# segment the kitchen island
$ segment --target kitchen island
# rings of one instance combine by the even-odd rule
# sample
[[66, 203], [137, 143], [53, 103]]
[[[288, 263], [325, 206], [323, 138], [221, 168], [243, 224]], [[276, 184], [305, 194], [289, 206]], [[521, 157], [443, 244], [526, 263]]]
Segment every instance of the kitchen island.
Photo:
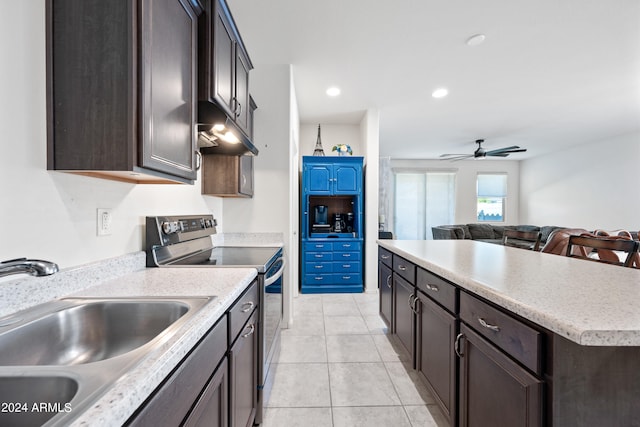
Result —
[[[473, 241], [401, 241], [379, 240], [381, 310], [392, 331], [412, 357], [414, 368], [420, 372], [452, 425], [477, 425], [479, 419], [506, 425], [537, 425], [570, 426], [639, 425], [640, 405], [636, 404], [640, 391], [640, 311], [637, 307], [640, 295], [640, 270], [615, 266]], [[450, 375], [444, 378], [434, 378], [434, 363], [440, 372], [446, 370]], [[447, 344], [447, 351], [435, 352], [436, 343]], [[494, 402], [490, 396], [501, 396], [509, 401]]]
[[[202, 339], [252, 283], [257, 275], [256, 269], [246, 268], [144, 268], [146, 253], [141, 252], [63, 271], [55, 275], [41, 278], [30, 278], [0, 285], [0, 294], [3, 298], [0, 312], [4, 315], [61, 297], [96, 297], [117, 298], [140, 297], [216, 297], [197, 312], [195, 316], [181, 326], [179, 330], [128, 370], [120, 379], [103, 391], [88, 405], [82, 403], [82, 410], [73, 411], [74, 400], [71, 401], [71, 413], [55, 416], [49, 422], [72, 426], [105, 426], [122, 425], [138, 410]], [[71, 419], [58, 420], [67, 414]]]

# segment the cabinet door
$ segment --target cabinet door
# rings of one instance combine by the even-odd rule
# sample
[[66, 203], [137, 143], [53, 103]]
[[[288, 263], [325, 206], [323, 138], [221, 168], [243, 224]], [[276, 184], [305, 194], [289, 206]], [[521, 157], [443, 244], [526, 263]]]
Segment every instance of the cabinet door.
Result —
[[332, 189], [331, 185], [333, 177], [332, 174], [332, 165], [326, 164], [314, 164], [312, 165], [305, 165], [304, 177], [305, 185], [305, 191], [309, 193], [318, 194], [323, 194], [330, 195]]
[[415, 363], [414, 350], [414, 345], [415, 317], [411, 305], [415, 293], [414, 286], [409, 283], [396, 274], [393, 274], [393, 286], [395, 290], [396, 297], [394, 302], [395, 332], [400, 342], [407, 351], [410, 356], [413, 364]]
[[239, 193], [243, 195], [249, 196], [253, 196], [254, 192], [253, 156], [239, 156]]
[[214, 31], [213, 39], [213, 74], [211, 77], [213, 80], [213, 97], [217, 102], [231, 117], [235, 117], [234, 93], [236, 57], [235, 46], [235, 39], [230, 19], [225, 10], [220, 3], [220, 0], [211, 0], [215, 5], [215, 10], [213, 27]]
[[461, 323], [460, 396], [460, 426], [467, 427], [505, 426], [518, 427], [542, 426], [543, 382], [521, 367], [465, 325]]
[[249, 100], [249, 80], [250, 64], [248, 58], [242, 49], [236, 46], [235, 86], [234, 105], [236, 122], [247, 135], [250, 135], [249, 117], [250, 119], [251, 108]]
[[255, 417], [257, 402], [257, 370], [258, 366], [257, 315], [258, 311], [256, 310], [240, 333], [229, 354], [230, 366], [230, 405], [231, 427], [244, 427], [251, 426]]
[[197, 92], [196, 91], [197, 14], [187, 0], [163, 0], [157, 1], [141, 0], [141, 23], [142, 45], [139, 53], [142, 79], [141, 98], [141, 114], [140, 121], [142, 140], [142, 153], [140, 166], [190, 179], [196, 179], [196, 144], [195, 133]]
[[456, 334], [456, 318], [419, 291], [418, 293], [419, 301], [417, 327], [417, 369], [423, 377], [439, 405], [443, 413], [449, 421], [450, 426], [455, 424], [456, 363], [454, 345]]
[[360, 191], [361, 185], [360, 175], [361, 177], [360, 167], [349, 165], [336, 165], [334, 168], [334, 194], [352, 194]]
[[188, 427], [228, 427], [228, 367], [226, 357], [210, 380], [192, 411], [184, 422], [183, 426]]
[[379, 275], [378, 279], [379, 285], [379, 308], [380, 316], [387, 326], [388, 330], [392, 333], [394, 332], [392, 323], [393, 313], [393, 293], [392, 270], [387, 266], [381, 262], [379, 262]]

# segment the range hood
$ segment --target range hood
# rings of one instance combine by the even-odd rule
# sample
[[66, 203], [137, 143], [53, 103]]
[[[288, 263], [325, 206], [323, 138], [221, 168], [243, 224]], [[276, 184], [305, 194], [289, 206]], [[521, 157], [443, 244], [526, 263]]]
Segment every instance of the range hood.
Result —
[[202, 154], [243, 155], [258, 155], [258, 150], [247, 136], [225, 112], [218, 106], [214, 103], [205, 101], [198, 101], [198, 146]]

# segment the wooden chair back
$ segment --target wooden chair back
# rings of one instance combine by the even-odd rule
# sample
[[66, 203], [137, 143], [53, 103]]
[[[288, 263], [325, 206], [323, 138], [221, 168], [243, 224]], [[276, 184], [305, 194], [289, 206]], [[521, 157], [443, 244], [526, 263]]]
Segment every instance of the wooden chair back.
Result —
[[537, 231], [522, 231], [506, 229], [503, 234], [502, 244], [506, 246], [516, 247], [538, 251], [540, 247], [541, 236], [541, 232]]
[[[635, 254], [638, 250], [638, 242], [624, 237], [613, 236], [605, 237], [599, 237], [592, 235], [582, 235], [578, 236], [570, 236], [566, 254], [567, 256], [629, 267], [633, 263]], [[574, 246], [579, 247], [583, 249], [582, 253], [578, 254], [573, 250]], [[594, 252], [597, 254], [597, 259], [589, 255]], [[617, 252], [622, 254], [623, 260], [618, 256]]]

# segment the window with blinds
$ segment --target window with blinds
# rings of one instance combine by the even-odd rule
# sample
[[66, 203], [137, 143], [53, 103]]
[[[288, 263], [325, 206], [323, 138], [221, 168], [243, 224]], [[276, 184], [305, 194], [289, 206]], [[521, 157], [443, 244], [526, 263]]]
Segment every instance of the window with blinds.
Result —
[[504, 222], [507, 193], [507, 173], [479, 173], [477, 176], [477, 220], [480, 222]]

